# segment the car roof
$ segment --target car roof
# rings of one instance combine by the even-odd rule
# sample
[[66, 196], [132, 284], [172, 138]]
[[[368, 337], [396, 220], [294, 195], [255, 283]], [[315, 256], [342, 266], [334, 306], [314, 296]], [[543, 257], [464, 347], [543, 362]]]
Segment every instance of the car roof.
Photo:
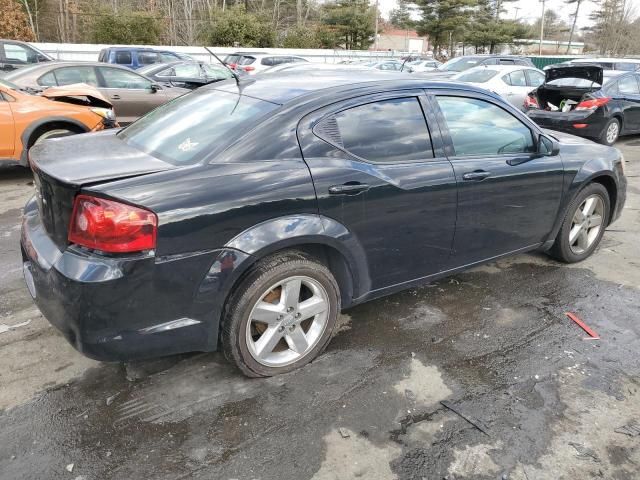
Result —
[[585, 62], [583, 63], [594, 62], [607, 62], [614, 63], [618, 62], [623, 63], [640, 63], [640, 59], [636, 58], [624, 58], [602, 57], [586, 57], [584, 58], [576, 58], [568, 61], [567, 63], [571, 62], [572, 63], [580, 63]]
[[501, 72], [507, 72], [509, 71], [526, 69], [533, 70], [538, 70], [538, 69], [529, 65], [507, 65], [501, 64], [503, 65], [479, 65], [463, 71], [459, 73], [464, 73], [472, 71], [478, 71], [482, 69], [495, 70]]
[[279, 104], [286, 104], [314, 94], [322, 95], [328, 90], [359, 90], [363, 91], [382, 88], [386, 90], [438, 87], [462, 88], [469, 91], [488, 93], [482, 89], [458, 82], [438, 81], [429, 81], [428, 79], [412, 77], [411, 75], [391, 76], [385, 73], [374, 70], [368, 72], [366, 81], [362, 71], [336, 70], [326, 70], [295, 72], [282, 71], [280, 75], [258, 75], [249, 79], [241, 80], [239, 88], [234, 80], [201, 87], [203, 89], [211, 89], [237, 93], [240, 88], [240, 94]]

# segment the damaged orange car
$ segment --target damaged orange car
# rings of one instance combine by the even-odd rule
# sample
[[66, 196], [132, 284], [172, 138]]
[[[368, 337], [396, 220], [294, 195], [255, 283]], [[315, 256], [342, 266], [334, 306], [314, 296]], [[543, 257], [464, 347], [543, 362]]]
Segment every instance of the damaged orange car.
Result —
[[81, 84], [49, 88], [38, 94], [32, 93], [4, 80], [0, 80], [0, 160], [16, 161], [24, 166], [28, 165], [27, 153], [29, 148], [46, 139], [99, 130], [117, 126], [111, 103], [97, 90], [87, 85]]

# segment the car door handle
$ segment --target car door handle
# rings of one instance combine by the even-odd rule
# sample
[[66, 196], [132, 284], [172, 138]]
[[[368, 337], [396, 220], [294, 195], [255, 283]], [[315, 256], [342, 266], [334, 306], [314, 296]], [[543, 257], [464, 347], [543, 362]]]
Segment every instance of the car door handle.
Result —
[[356, 195], [362, 192], [367, 191], [370, 187], [366, 184], [354, 182], [355, 183], [347, 183], [342, 185], [338, 185], [330, 186], [328, 190], [330, 194], [335, 195]]
[[477, 181], [482, 180], [490, 176], [490, 172], [485, 171], [481, 170], [477, 170], [475, 171], [466, 173], [462, 175], [463, 180], [472, 181]]
[[119, 95], [115, 94], [110, 96], [112, 97], [111, 98], [115, 100], [119, 100], [121, 97]]

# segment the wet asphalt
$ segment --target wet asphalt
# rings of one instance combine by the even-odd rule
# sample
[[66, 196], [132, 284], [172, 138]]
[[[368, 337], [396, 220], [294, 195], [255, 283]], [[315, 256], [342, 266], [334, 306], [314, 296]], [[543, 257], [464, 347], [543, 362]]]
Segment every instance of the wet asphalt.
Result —
[[[128, 364], [98, 363], [77, 354], [34, 308], [22, 279], [18, 228], [21, 210], [32, 189], [28, 172], [5, 166], [0, 172], [0, 479], [235, 479], [239, 480], [428, 479], [640, 479], [640, 137], [630, 137], [616, 145], [625, 153], [630, 194], [621, 220], [611, 226], [595, 256], [580, 264], [566, 267], [539, 253], [514, 257], [345, 311], [334, 339], [323, 356], [299, 371], [269, 379], [246, 379], [218, 353], [197, 353]], [[601, 336], [593, 341], [564, 314], [574, 312]]]

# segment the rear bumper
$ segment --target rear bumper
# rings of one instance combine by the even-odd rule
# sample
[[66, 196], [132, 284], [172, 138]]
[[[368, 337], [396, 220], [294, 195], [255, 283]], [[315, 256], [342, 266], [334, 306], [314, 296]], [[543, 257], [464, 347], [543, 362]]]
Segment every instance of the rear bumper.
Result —
[[[601, 113], [589, 111], [552, 112], [541, 110], [529, 110], [526, 113], [535, 123], [544, 128], [555, 130], [587, 138], [599, 138], [601, 135], [606, 122]], [[581, 128], [574, 127], [580, 124]]]
[[236, 250], [222, 249], [169, 258], [158, 258], [152, 255], [117, 257], [101, 256], [73, 247], [60, 251], [47, 235], [41, 222], [35, 202], [31, 200], [26, 206], [22, 226], [21, 246], [25, 280], [37, 306], [43, 314], [77, 350], [89, 357], [100, 360], [115, 361], [161, 356], [191, 351], [211, 351], [217, 349], [219, 321], [226, 293], [233, 279], [236, 267], [249, 256]]

